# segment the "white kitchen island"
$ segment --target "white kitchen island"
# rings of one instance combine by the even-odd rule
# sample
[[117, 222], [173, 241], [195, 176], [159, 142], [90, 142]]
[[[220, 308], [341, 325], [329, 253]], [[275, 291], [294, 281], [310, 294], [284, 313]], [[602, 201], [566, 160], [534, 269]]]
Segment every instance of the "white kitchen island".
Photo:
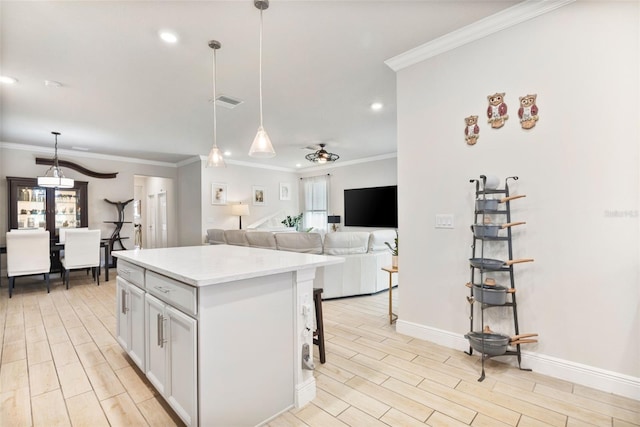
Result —
[[342, 258], [227, 245], [204, 246], [116, 251], [112, 254], [118, 258], [117, 301], [117, 339], [155, 387], [187, 425], [216, 426], [253, 426], [260, 425], [290, 408], [303, 406], [315, 397], [315, 381], [312, 370], [303, 369], [302, 350], [306, 343], [312, 351], [313, 307], [313, 281], [316, 268], [341, 262]]

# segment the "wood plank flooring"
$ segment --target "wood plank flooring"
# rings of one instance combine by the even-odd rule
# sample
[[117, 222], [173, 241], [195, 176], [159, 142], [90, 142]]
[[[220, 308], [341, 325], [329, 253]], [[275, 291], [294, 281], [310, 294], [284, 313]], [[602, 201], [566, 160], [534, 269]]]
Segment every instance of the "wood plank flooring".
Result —
[[[322, 365], [316, 357], [317, 398], [303, 408], [290, 410], [270, 421], [269, 426], [355, 426], [510, 426], [527, 427], [550, 426], [604, 426], [617, 427], [640, 426], [640, 402], [530, 372], [526, 372], [492, 361], [487, 364], [485, 381], [479, 384], [479, 358], [395, 333], [395, 325], [388, 325], [388, 293], [378, 295], [328, 301], [323, 302], [326, 333], [327, 363]], [[82, 273], [74, 273], [68, 292], [56, 277], [52, 278], [52, 291], [47, 295], [44, 283], [27, 278], [18, 279], [13, 299], [9, 299], [5, 280], [0, 293], [0, 426], [176, 426], [182, 423], [121, 349], [115, 339], [115, 279], [98, 286]], [[394, 299], [398, 299], [399, 291], [394, 290]]]

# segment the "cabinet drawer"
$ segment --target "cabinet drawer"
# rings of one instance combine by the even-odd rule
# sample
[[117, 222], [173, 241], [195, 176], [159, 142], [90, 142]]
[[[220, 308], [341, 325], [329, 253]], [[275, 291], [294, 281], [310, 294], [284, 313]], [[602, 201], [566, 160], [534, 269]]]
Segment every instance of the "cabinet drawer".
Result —
[[195, 316], [197, 308], [196, 299], [196, 288], [190, 286], [172, 279], [150, 271], [146, 271], [146, 290], [163, 301], [175, 307], [180, 309], [188, 314]]
[[118, 260], [117, 265], [117, 275], [138, 286], [142, 288], [146, 287], [145, 286], [144, 275], [144, 268], [127, 262], [123, 260]]

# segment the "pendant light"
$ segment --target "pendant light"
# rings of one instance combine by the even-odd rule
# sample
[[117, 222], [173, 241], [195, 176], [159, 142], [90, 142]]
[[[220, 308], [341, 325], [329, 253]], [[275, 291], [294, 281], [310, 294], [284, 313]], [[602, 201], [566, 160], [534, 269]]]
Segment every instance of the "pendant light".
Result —
[[37, 179], [37, 184], [39, 187], [54, 188], [74, 188], [74, 180], [69, 178], [65, 178], [63, 173], [58, 164], [57, 143], [57, 139], [60, 133], [55, 131], [51, 132], [55, 137], [55, 147], [53, 164], [46, 172], [44, 176], [39, 176]]
[[208, 41], [208, 45], [213, 51], [213, 123], [213, 145], [208, 156], [206, 167], [226, 167], [221, 150], [217, 147], [217, 115], [216, 102], [217, 104], [216, 95], [216, 53], [217, 49], [221, 48], [221, 43], [215, 40]]
[[269, 7], [269, 0], [254, 0], [254, 6], [260, 10], [260, 28], [259, 51], [259, 89], [260, 111], [260, 126], [249, 151], [249, 156], [259, 158], [270, 158], [275, 156], [276, 154], [270, 139], [263, 126], [262, 72], [262, 59], [263, 21], [262, 12]]

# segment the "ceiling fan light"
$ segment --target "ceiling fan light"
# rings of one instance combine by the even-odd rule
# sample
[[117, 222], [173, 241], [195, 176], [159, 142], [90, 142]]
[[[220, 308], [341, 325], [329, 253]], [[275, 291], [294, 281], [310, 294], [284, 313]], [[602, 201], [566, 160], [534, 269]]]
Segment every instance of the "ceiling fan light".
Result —
[[207, 160], [206, 167], [227, 167], [223, 159], [223, 155], [221, 151], [217, 146], [213, 146], [210, 151]]
[[334, 153], [327, 152], [324, 148], [326, 144], [319, 144], [320, 148], [316, 151], [305, 156], [306, 159], [314, 163], [321, 164], [325, 164], [328, 162], [334, 162], [339, 159], [340, 156]]
[[267, 133], [262, 126], [260, 126], [252, 144], [249, 151], [249, 156], [259, 158], [273, 158], [276, 154], [274, 148], [271, 142], [270, 138]]

